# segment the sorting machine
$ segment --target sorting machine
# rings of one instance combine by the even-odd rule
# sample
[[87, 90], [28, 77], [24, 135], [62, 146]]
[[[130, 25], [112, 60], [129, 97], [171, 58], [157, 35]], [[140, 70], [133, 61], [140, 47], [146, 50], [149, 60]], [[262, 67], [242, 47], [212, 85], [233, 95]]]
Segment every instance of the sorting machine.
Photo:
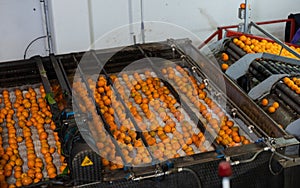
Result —
[[[34, 57], [27, 60], [1, 63], [1, 90], [6, 89], [12, 91], [17, 87], [27, 87], [42, 83], [47, 94], [46, 98], [51, 108], [56, 128], [62, 147], [62, 153], [70, 171], [30, 186], [39, 186], [44, 183], [49, 186], [110, 187], [221, 187], [221, 179], [218, 175], [218, 164], [223, 160], [229, 161], [232, 167], [231, 187], [296, 187], [299, 183], [295, 175], [299, 172], [299, 143], [296, 137], [284, 129], [290, 124], [299, 121], [299, 101], [294, 93], [282, 83], [285, 77], [297, 77], [299, 70], [297, 62], [264, 54], [260, 57], [243, 57], [238, 60], [245, 63], [245, 58], [253, 59], [246, 65], [238, 66], [238, 61], [224, 74], [212, 56], [205, 56], [196, 49], [188, 39], [168, 40], [161, 42], [131, 45], [132, 46], [43, 57]], [[279, 101], [280, 109], [270, 116], [259, 102], [263, 96], [270, 100]], [[271, 82], [267, 82], [270, 76], [274, 76]]]

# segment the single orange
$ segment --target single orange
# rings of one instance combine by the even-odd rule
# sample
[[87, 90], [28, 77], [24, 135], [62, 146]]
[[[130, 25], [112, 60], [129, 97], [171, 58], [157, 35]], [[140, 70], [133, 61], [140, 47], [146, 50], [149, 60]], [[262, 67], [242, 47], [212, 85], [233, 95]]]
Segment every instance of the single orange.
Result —
[[31, 184], [33, 182], [32, 178], [31, 178], [27, 176], [26, 175], [23, 179], [22, 177], [22, 184], [26, 186]]
[[244, 144], [249, 144], [251, 142], [247, 139], [246, 139], [241, 142]]
[[40, 180], [43, 178], [43, 174], [40, 172], [36, 172], [35, 175], [36, 178]]
[[234, 124], [234, 122], [230, 120], [229, 119], [226, 123], [226, 124], [228, 127], [232, 127]]
[[34, 168], [35, 166], [35, 161], [33, 160], [28, 160], [27, 163], [28, 168]]
[[224, 61], [228, 61], [229, 59], [229, 57], [227, 53], [223, 52], [221, 55], [222, 60]]
[[23, 164], [23, 160], [21, 158], [17, 158], [15, 161], [15, 165], [18, 166], [22, 166]]
[[277, 102], [275, 102], [271, 105], [276, 109], [280, 108], [279, 107], [279, 103]]
[[21, 187], [22, 186], [22, 182], [20, 178], [18, 179], [17, 179], [15, 183], [16, 187]]
[[263, 98], [261, 102], [262, 106], [267, 106], [269, 102], [268, 103], [268, 99], [264, 98], [264, 100]]
[[171, 131], [172, 126], [171, 128], [170, 125], [165, 125], [164, 130], [166, 133], [170, 133]]
[[268, 109], [269, 113], [274, 113], [276, 110], [276, 108], [272, 106], [271, 105]]
[[246, 8], [246, 4], [245, 3], [241, 3], [240, 6], [241, 9], [245, 9]]

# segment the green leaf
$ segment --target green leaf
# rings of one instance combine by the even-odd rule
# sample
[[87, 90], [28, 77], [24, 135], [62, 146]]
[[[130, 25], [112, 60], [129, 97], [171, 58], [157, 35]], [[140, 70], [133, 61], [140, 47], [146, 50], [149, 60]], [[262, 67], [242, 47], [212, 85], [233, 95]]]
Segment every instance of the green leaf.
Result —
[[59, 175], [68, 175], [69, 167], [70, 166], [66, 166], [62, 173]]
[[55, 104], [56, 102], [53, 98], [51, 94], [52, 93], [47, 93], [45, 99], [46, 97], [47, 102], [51, 105]]

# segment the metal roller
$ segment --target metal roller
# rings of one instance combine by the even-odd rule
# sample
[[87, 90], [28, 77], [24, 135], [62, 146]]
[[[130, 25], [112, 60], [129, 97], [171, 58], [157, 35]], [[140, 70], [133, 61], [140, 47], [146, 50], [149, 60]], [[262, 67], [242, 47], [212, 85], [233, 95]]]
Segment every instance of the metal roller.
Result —
[[280, 63], [276, 63], [270, 60], [267, 62], [269, 64], [281, 74], [282, 74], [289, 73], [281, 68], [281, 64]]
[[230, 48], [227, 48], [226, 52], [227, 50], [228, 54], [230, 54], [230, 55], [233, 59], [233, 60], [237, 61], [236, 60], [240, 59], [240, 56], [234, 51]]
[[273, 74], [262, 65], [257, 61], [253, 61], [250, 66], [251, 66], [259, 72], [265, 77], [263, 78], [266, 78], [272, 75]]
[[247, 54], [247, 53], [243, 51], [240, 47], [236, 46], [233, 42], [230, 42], [228, 46], [228, 47], [234, 51], [235, 53], [236, 51], [236, 55], [237, 54], [241, 57]]
[[296, 112], [299, 114], [300, 114], [300, 106], [297, 104], [283, 92], [280, 89], [276, 88], [274, 89], [276, 90], [274, 90], [278, 97], [281, 99]]
[[297, 104], [300, 105], [300, 96], [293, 91], [287, 86], [283, 83], [279, 82], [280, 83], [277, 83], [275, 87], [282, 91], [283, 92], [292, 100]]
[[262, 81], [265, 79], [265, 76], [260, 73], [262, 72], [257, 71], [255, 68], [251, 67], [249, 67], [248, 72], [254, 76], [254, 78], [261, 82]]
[[279, 74], [280, 72], [273, 66], [269, 63], [263, 60], [261, 60], [260, 63], [267, 69], [272, 73], [275, 74]]

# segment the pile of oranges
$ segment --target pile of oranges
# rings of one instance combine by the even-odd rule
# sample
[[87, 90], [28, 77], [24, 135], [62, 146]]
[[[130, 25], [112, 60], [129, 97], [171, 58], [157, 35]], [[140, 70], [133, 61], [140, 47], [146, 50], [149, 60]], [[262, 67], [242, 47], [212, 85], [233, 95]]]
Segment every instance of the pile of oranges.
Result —
[[[124, 156], [126, 162], [134, 165], [138, 165], [152, 162], [149, 152], [146, 149], [141, 139], [137, 134], [135, 128], [131, 119], [127, 117], [125, 108], [121, 102], [117, 99], [116, 94], [112, 88], [112, 87], [108, 85], [107, 81], [104, 77], [100, 76], [97, 83], [97, 87], [95, 95], [96, 100], [106, 121], [109, 126], [110, 130], [117, 141], [121, 149]], [[114, 76], [109, 77], [114, 83], [124, 101], [126, 105], [131, 105], [127, 98], [125, 97], [125, 93], [121, 91], [120, 84], [119, 80]], [[138, 121], [138, 119], [135, 120]]]
[[294, 77], [291, 79], [289, 77], [285, 77], [283, 80], [284, 83], [292, 90], [297, 94], [300, 95], [300, 78]]
[[[161, 79], [156, 76], [154, 72], [146, 70], [144, 72], [123, 73], [119, 75], [111, 75], [107, 77], [100, 75], [96, 81], [88, 79], [89, 88], [92, 93], [88, 92], [83, 83], [79, 81], [74, 83], [75, 94], [80, 96], [82, 101], [78, 100], [79, 106], [82, 111], [91, 113], [93, 121], [88, 125], [99, 150], [102, 159], [102, 163], [107, 169], [112, 170], [123, 168], [125, 162], [127, 164], [138, 165], [152, 163], [153, 157], [161, 161], [187, 155], [192, 155], [199, 152], [204, 152], [212, 149], [207, 140], [205, 135], [200, 130], [195, 123], [189, 120], [188, 115], [170, 90]], [[184, 69], [179, 66], [162, 68], [161, 72], [184, 98], [179, 100], [188, 100], [190, 104], [194, 105], [193, 109], [199, 109], [198, 113], [202, 116], [201, 120], [208, 132], [215, 133], [217, 142], [227, 147], [251, 143], [246, 137], [240, 134], [239, 128], [208, 95], [206, 89], [206, 85], [204, 82], [200, 83]], [[121, 152], [120, 157], [116, 147], [119, 147]], [[118, 146], [113, 143], [111, 139], [115, 139]], [[100, 120], [102, 115], [104, 122]], [[95, 108], [99, 108], [98, 112]], [[108, 133], [105, 129], [109, 129]], [[95, 102], [96, 106], [92, 103]]]
[[[133, 74], [133, 82], [134, 86], [131, 90], [131, 95], [134, 99], [135, 103], [138, 104], [143, 115], [143, 119], [145, 124], [149, 121], [151, 123], [144, 135], [149, 145], [150, 145], [155, 157], [161, 160], [168, 158], [180, 157], [179, 149], [182, 149], [186, 155], [191, 155], [195, 153], [194, 149], [190, 145], [194, 144], [193, 143], [191, 138], [194, 133], [195, 141], [199, 140], [198, 145], [203, 151], [207, 150], [201, 144], [206, 140], [202, 133], [199, 133], [199, 137], [193, 130], [194, 127], [188, 122], [184, 120], [185, 116], [182, 110], [179, 110], [179, 104], [170, 91], [158, 77], [153, 77], [150, 71], [144, 71], [145, 78], [143, 80], [140, 75], [136, 73]], [[134, 115], [137, 113], [134, 106], [131, 111]]]
[[188, 73], [188, 71], [177, 65], [175, 69], [171, 67], [167, 67], [166, 70], [161, 70], [169, 79], [173, 81], [174, 85], [176, 85], [179, 92], [184, 94], [190, 102], [194, 106], [198, 109], [203, 118], [207, 123], [203, 122], [207, 130], [211, 132], [216, 132], [218, 135], [216, 139], [217, 143], [221, 144], [225, 146], [235, 146], [241, 144], [248, 144], [251, 142], [244, 136], [239, 134], [239, 126], [234, 126], [234, 122], [228, 118], [222, 110], [212, 99], [208, 97], [207, 93], [205, 90], [206, 86], [205, 83], [198, 83], [193, 76]]
[[[297, 57], [289, 52], [285, 49], [279, 44], [275, 42], [269, 42], [266, 40], [265, 39], [259, 40], [245, 36], [246, 35], [241, 35], [241, 36], [233, 38], [233, 43], [240, 47], [241, 49], [247, 53], [264, 53], [262, 52], [273, 54], [291, 58], [297, 58]], [[290, 48], [300, 54], [300, 48], [294, 47], [295, 46], [290, 46]]]
[[[206, 150], [202, 145], [205, 140], [205, 136], [200, 131], [196, 134], [192, 125], [184, 120], [185, 116], [176, 106], [177, 100], [171, 94], [168, 88], [164, 86], [160, 79], [152, 76], [150, 71], [145, 71], [142, 78], [142, 74], [134, 73], [131, 76], [125, 73], [118, 77], [114, 75], [110, 77], [118, 93], [124, 102], [126, 107], [116, 98], [116, 94], [112, 88], [107, 82], [107, 79], [101, 76], [98, 79], [94, 94], [96, 103], [98, 104], [107, 124], [108, 124], [111, 132], [121, 148], [123, 154], [127, 163], [131, 163], [135, 165], [143, 164], [151, 162], [151, 158], [141, 139], [137, 134], [135, 127], [131, 119], [125, 114], [127, 107], [138, 127], [142, 132], [147, 144], [156, 159], [161, 160], [177, 157], [184, 155], [181, 151], [187, 155], [191, 155], [195, 153], [192, 144], [197, 143], [194, 148], [201, 148], [202, 152]], [[182, 127], [175, 126], [178, 122], [182, 123]]]
[[[46, 94], [42, 85], [39, 89], [40, 97], [34, 89], [30, 88], [26, 90], [15, 89], [14, 93], [4, 90], [2, 93], [4, 105], [1, 104], [2, 100], [0, 100], [0, 105], [4, 106], [0, 109], [0, 125], [1, 138], [0, 151], [2, 156], [0, 164], [0, 181], [1, 187], [19, 187], [29, 185], [41, 181], [44, 177], [53, 178], [57, 177], [57, 168], [53, 161], [53, 156], [55, 152], [60, 153], [60, 143], [57, 134], [54, 134], [55, 124], [52, 120], [52, 115], [48, 106], [44, 98]], [[56, 142], [56, 146], [51, 146], [48, 141], [48, 136], [54, 138]], [[37, 140], [39, 140], [41, 147], [35, 145]], [[64, 157], [61, 155], [61, 162], [64, 163]], [[3, 132], [5, 128], [8, 132]], [[10, 178], [10, 182], [6, 181]]]
[[[85, 113], [90, 113], [92, 117], [92, 121], [88, 121], [89, 128], [99, 150], [99, 153], [102, 158], [102, 165], [107, 169], [114, 170], [123, 167], [123, 162], [120, 156], [117, 155], [115, 146], [112, 141], [110, 135], [107, 133], [94, 105], [91, 97], [87, 91], [87, 89], [83, 82], [79, 81], [73, 82], [73, 87], [75, 90], [75, 95], [78, 95], [77, 100], [80, 110]], [[96, 88], [96, 83], [92, 79], [88, 79], [89, 88], [93, 93], [96, 102], [99, 102], [97, 96], [96, 98], [97, 93]], [[84, 103], [86, 105], [80, 105]]]

